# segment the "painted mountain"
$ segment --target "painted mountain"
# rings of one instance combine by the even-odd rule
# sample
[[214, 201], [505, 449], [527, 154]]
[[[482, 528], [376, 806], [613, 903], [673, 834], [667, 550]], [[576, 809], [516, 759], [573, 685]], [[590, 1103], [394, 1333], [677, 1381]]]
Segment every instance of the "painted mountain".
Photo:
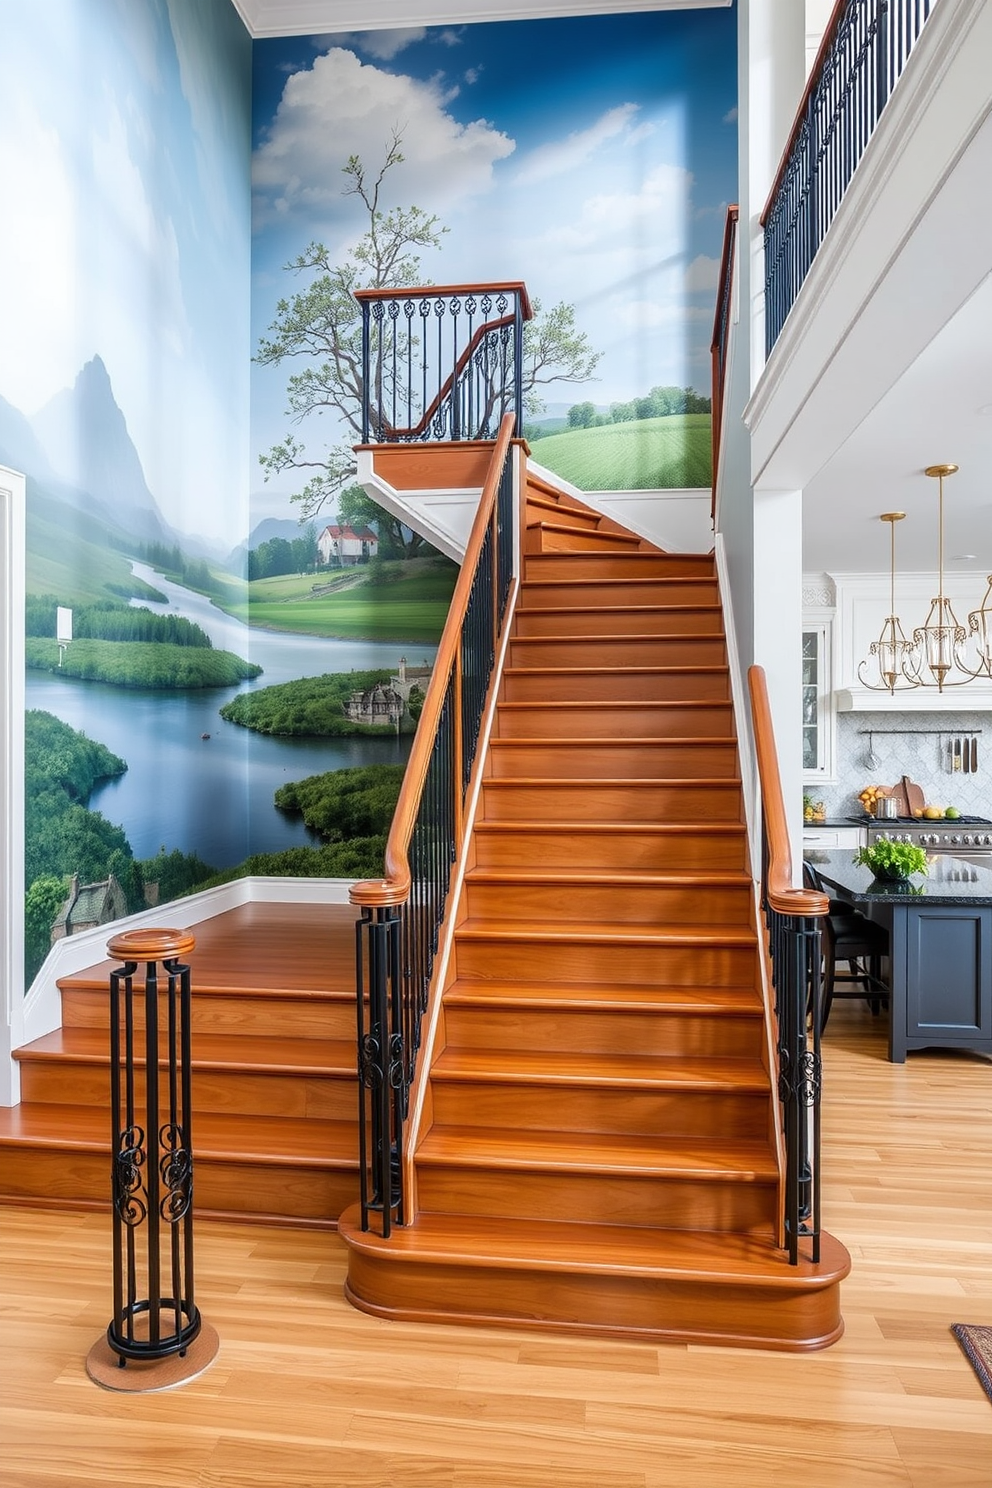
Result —
[[31, 475], [40, 480], [49, 480], [52, 473], [45, 455], [27, 418], [14, 406], [0, 396], [0, 464], [19, 472]]
[[175, 535], [166, 523], [146, 483], [139, 456], [127, 430], [126, 420], [116, 402], [107, 370], [100, 356], [95, 356], [82, 368], [72, 389], [61, 391], [32, 419], [32, 426], [53, 470], [75, 496], [75, 504], [95, 507], [110, 522], [142, 540], [174, 540]]

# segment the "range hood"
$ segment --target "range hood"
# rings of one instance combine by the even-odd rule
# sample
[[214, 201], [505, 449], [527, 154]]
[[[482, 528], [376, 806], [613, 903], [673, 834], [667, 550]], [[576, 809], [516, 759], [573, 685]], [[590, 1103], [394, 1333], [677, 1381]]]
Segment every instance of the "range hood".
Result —
[[915, 713], [930, 712], [950, 713], [961, 712], [992, 711], [992, 685], [975, 682], [940, 692], [936, 687], [924, 687], [897, 691], [894, 695], [884, 691], [875, 691], [859, 685], [839, 689], [833, 694], [837, 712]]

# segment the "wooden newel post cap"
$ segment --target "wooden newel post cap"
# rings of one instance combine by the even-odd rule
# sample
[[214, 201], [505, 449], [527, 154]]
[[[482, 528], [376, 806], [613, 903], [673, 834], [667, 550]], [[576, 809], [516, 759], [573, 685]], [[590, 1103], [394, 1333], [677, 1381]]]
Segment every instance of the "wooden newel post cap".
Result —
[[153, 961], [177, 959], [185, 956], [195, 948], [195, 937], [187, 930], [164, 928], [142, 928], [124, 932], [115, 936], [108, 942], [108, 953], [112, 958], [123, 961]]

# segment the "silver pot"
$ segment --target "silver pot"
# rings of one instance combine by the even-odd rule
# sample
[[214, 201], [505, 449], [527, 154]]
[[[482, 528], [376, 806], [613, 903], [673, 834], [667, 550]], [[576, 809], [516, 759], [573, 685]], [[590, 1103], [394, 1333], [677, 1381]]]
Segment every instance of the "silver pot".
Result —
[[899, 814], [897, 799], [893, 796], [878, 796], [874, 804], [876, 818], [886, 820], [897, 819]]

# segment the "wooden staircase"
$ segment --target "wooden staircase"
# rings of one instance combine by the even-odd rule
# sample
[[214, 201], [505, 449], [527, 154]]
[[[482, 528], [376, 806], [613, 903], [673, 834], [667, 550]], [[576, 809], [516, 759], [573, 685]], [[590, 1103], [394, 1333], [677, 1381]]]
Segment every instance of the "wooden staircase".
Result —
[[420, 1130], [413, 1133], [413, 1221], [384, 1240], [349, 1208], [339, 1226], [349, 1248], [348, 1294], [357, 1307], [386, 1317], [513, 1324], [651, 1338], [663, 1337], [803, 1349], [822, 1347], [840, 1336], [839, 1283], [848, 1268], [844, 1249], [825, 1236], [822, 1261], [789, 1266], [781, 1241], [782, 1161], [753, 887], [748, 867], [734, 719], [713, 558], [664, 553], [548, 486], [531, 480], [526, 505], [523, 578], [490, 740], [435, 1042], [420, 1054], [430, 1065]]
[[[354, 913], [348, 906], [249, 904], [193, 928], [197, 946], [191, 957], [196, 1214], [330, 1228], [358, 1192], [354, 983]], [[107, 962], [61, 981], [63, 1027], [15, 1051], [21, 1066], [22, 1100], [16, 1108], [0, 1108], [0, 1198], [8, 1201], [110, 1210], [108, 975], [113, 963]]]

